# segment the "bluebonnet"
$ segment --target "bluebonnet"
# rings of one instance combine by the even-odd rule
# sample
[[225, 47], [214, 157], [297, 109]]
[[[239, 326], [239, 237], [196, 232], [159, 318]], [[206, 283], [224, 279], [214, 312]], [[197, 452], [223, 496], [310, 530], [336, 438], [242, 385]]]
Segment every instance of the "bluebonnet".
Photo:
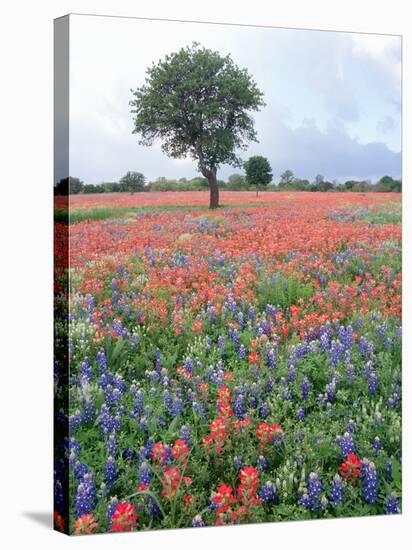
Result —
[[334, 401], [335, 397], [336, 389], [337, 385], [336, 380], [334, 377], [331, 382], [326, 386], [326, 394], [327, 400], [331, 403]]
[[207, 335], [205, 342], [205, 351], [207, 356], [210, 352], [212, 344], [212, 341], [210, 337], [208, 336]]
[[342, 503], [343, 495], [345, 490], [345, 486], [342, 478], [337, 474], [336, 474], [333, 479], [331, 486], [331, 490], [329, 498], [334, 508], [336, 508]]
[[235, 345], [236, 348], [239, 344], [240, 344], [238, 332], [237, 330], [232, 328], [233, 327], [229, 327], [229, 336], [231, 340]]
[[98, 423], [103, 433], [108, 434], [106, 433], [111, 433], [116, 430], [120, 428], [120, 417], [118, 414], [112, 415], [110, 414], [108, 406], [104, 403], [101, 407], [100, 414], [98, 418]]
[[84, 407], [83, 420], [84, 422], [89, 424], [93, 422], [95, 418], [96, 408], [95, 410], [95, 405], [92, 399], [88, 397], [85, 401]]
[[257, 402], [257, 397], [253, 395], [251, 395], [248, 400], [248, 408], [255, 409], [257, 406], [258, 400]]
[[387, 328], [385, 324], [381, 324], [383, 325], [379, 325], [376, 329], [376, 335], [382, 340], [385, 335]]
[[77, 517], [81, 517], [82, 515], [91, 513], [94, 509], [96, 504], [96, 499], [94, 483], [93, 478], [93, 474], [90, 472], [84, 475], [83, 480], [79, 483], [76, 494], [75, 505]]
[[277, 497], [276, 489], [276, 485], [272, 482], [270, 481], [266, 481], [260, 488], [258, 492], [258, 494], [263, 503], [267, 503], [275, 501]]
[[364, 459], [361, 461], [360, 476], [363, 486], [363, 490], [364, 500], [368, 503], [372, 504], [376, 502], [377, 496], [377, 491], [378, 481], [376, 469], [375, 464], [367, 459]]
[[390, 493], [387, 497], [385, 505], [385, 513], [388, 514], [400, 514], [400, 510], [399, 501], [397, 497], [394, 493]]
[[164, 448], [164, 455], [162, 460], [162, 464], [166, 464], [172, 462], [173, 460], [172, 449], [169, 445], [165, 445]]
[[109, 487], [113, 484], [117, 476], [117, 472], [115, 460], [113, 456], [109, 456], [106, 461], [104, 469], [104, 473], [105, 479]]
[[142, 415], [144, 404], [144, 393], [142, 389], [138, 389], [135, 395], [134, 410], [134, 414], [138, 416]]
[[385, 341], [385, 348], [388, 352], [389, 351], [394, 347], [394, 340], [392, 338], [388, 337]]
[[381, 450], [382, 446], [380, 439], [378, 436], [376, 436], [372, 444], [373, 449], [377, 452], [380, 450]]
[[180, 430], [179, 434], [181, 439], [184, 441], [188, 448], [192, 447], [191, 446], [191, 434], [189, 429], [187, 426], [183, 425]]
[[122, 394], [120, 390], [116, 387], [115, 388], [112, 384], [108, 384], [105, 388], [104, 390], [105, 400], [106, 404], [112, 407], [120, 402], [122, 398]]
[[110, 456], [114, 456], [116, 452], [116, 446], [117, 448], [116, 441], [116, 437], [115, 432], [112, 432], [107, 439], [106, 443], [106, 447], [107, 453]]
[[88, 466], [87, 466], [79, 460], [75, 458], [74, 462], [70, 462], [73, 469], [75, 476], [78, 481], [82, 481], [86, 474], [90, 473]]
[[345, 432], [343, 436], [337, 436], [336, 439], [336, 444], [338, 445], [342, 457], [347, 457], [349, 453], [350, 454], [356, 452], [356, 446], [351, 434], [349, 432]]
[[267, 364], [269, 368], [269, 369], [274, 370], [276, 369], [276, 354], [274, 350], [272, 349], [270, 349], [267, 354], [266, 359], [267, 357]]
[[297, 411], [296, 416], [297, 420], [302, 421], [305, 419], [305, 411], [303, 407], [299, 407]]
[[305, 401], [307, 400], [309, 395], [310, 389], [310, 385], [308, 380], [306, 376], [303, 380], [301, 387], [302, 396], [302, 400]]
[[205, 525], [204, 520], [203, 522], [202, 516], [198, 514], [198, 515], [195, 516], [192, 521], [192, 527], [204, 527]]
[[263, 455], [260, 455], [257, 460], [257, 462], [256, 464], [258, 469], [259, 469], [262, 471], [266, 471], [268, 467], [268, 463], [266, 459]]
[[145, 431], [143, 432], [148, 432], [149, 430], [148, 422], [146, 417], [145, 416], [141, 416], [143, 417], [140, 417], [138, 425], [139, 425], [140, 430]]
[[238, 393], [235, 398], [233, 406], [234, 413], [237, 418], [241, 420], [244, 419], [245, 413], [246, 413], [245, 404], [245, 394], [241, 393]]
[[234, 465], [236, 469], [240, 470], [243, 466], [243, 461], [241, 457], [239, 456], [235, 456], [233, 460]]
[[69, 426], [70, 432], [74, 431], [78, 429], [82, 423], [83, 419], [83, 416], [80, 411], [76, 411], [75, 413], [69, 416]]
[[283, 377], [281, 377], [279, 381], [279, 385], [280, 385], [282, 391], [281, 392], [282, 397], [286, 400], [291, 400], [291, 391], [286, 379]]
[[259, 410], [259, 414], [260, 418], [265, 419], [270, 415], [270, 410], [268, 404], [265, 402], [264, 402], [260, 405]]
[[322, 509], [323, 505], [321, 499], [321, 495], [323, 488], [321, 481], [316, 473], [312, 472], [309, 476], [307, 483], [307, 489], [299, 499], [299, 504], [303, 506], [307, 509], [313, 512]]
[[113, 515], [116, 509], [118, 502], [118, 501], [117, 497], [111, 497], [106, 509], [106, 513], [107, 519], [110, 525], [112, 518]]
[[148, 463], [147, 462], [143, 462], [140, 466], [139, 471], [139, 480], [140, 484], [149, 485], [151, 480], [152, 474], [151, 469]]
[[159, 348], [157, 348], [155, 352], [154, 362], [155, 370], [159, 373], [162, 368], [161, 357], [161, 353]]
[[321, 349], [325, 354], [329, 349], [329, 347], [330, 345], [328, 337], [326, 333], [325, 333], [321, 335], [320, 340], [320, 345]]
[[353, 340], [353, 329], [351, 325], [349, 325], [346, 330], [343, 326], [340, 326], [338, 330], [338, 337], [345, 350], [349, 350], [352, 346]]
[[170, 416], [172, 416], [172, 412], [173, 402], [172, 396], [170, 394], [169, 390], [165, 389], [163, 393], [163, 401], [166, 413]]
[[238, 355], [240, 360], [244, 360], [246, 357], [246, 350], [243, 344], [242, 343], [239, 347], [238, 351]]
[[191, 374], [192, 374], [193, 370], [193, 365], [192, 361], [190, 357], [187, 357], [184, 362], [184, 366], [183, 366], [186, 373]]
[[345, 370], [346, 377], [349, 382], [354, 381], [356, 377], [355, 368], [352, 364], [347, 364]]
[[80, 380], [82, 384], [83, 384], [87, 383], [91, 381], [93, 376], [93, 372], [91, 367], [90, 360], [87, 356], [81, 364], [79, 369], [80, 375]]
[[352, 433], [356, 430], [356, 424], [354, 420], [352, 419], [351, 418], [348, 422], [347, 427], [347, 432]]
[[136, 453], [135, 452], [133, 449], [127, 448], [122, 452], [122, 456], [124, 460], [132, 462], [134, 462]]
[[296, 379], [297, 375], [297, 370], [295, 365], [294, 364], [290, 364], [288, 368], [288, 379], [287, 377], [288, 382], [292, 382]]
[[184, 408], [184, 404], [183, 400], [179, 397], [175, 397], [172, 404], [171, 413], [172, 417], [175, 418], [182, 415], [183, 413]]

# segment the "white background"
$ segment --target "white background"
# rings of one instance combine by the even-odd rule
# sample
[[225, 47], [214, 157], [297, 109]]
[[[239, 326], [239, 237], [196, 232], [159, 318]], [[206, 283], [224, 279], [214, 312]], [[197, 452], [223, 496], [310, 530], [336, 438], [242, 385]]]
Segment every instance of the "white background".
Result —
[[[411, 337], [410, 322], [406, 317], [411, 310], [410, 289], [410, 253], [411, 219], [407, 208], [411, 206], [410, 185], [411, 165], [408, 156], [410, 141], [406, 139], [411, 113], [405, 98], [411, 97], [411, 27], [405, 0], [378, 1], [370, 0], [264, 2], [173, 0], [147, 2], [102, 0], [25, 2], [17, 0], [2, 4], [0, 27], [1, 84], [0, 89], [1, 175], [0, 214], [1, 263], [0, 276], [0, 427], [0, 538], [2, 547], [7, 549], [34, 548], [114, 548], [121, 543], [124, 548], [234, 548], [238, 549], [264, 547], [356, 549], [361, 548], [382, 549], [406, 547], [408, 526], [411, 522], [411, 407], [409, 403], [411, 382]], [[52, 473], [52, 135], [53, 18], [68, 13], [95, 13], [311, 28], [404, 34], [404, 144], [404, 312], [404, 512], [402, 516], [318, 521], [247, 526], [70, 538], [51, 531]]]

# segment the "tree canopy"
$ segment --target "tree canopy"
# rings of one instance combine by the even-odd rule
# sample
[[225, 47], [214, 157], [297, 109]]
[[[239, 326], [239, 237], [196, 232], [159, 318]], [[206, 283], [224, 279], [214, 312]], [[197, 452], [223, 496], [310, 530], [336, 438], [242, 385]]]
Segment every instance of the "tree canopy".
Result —
[[139, 172], [129, 171], [119, 181], [120, 190], [123, 191], [132, 193], [137, 192], [144, 191], [145, 183], [145, 178], [143, 174]]
[[249, 158], [249, 160], [244, 163], [244, 167], [246, 174], [246, 179], [249, 184], [256, 185], [256, 194], [258, 194], [258, 189], [259, 185], [264, 186], [268, 185], [272, 180], [273, 175], [271, 167], [268, 159], [262, 156], [257, 155]]
[[139, 143], [143, 145], [152, 145], [155, 139], [160, 139], [163, 152], [173, 158], [191, 158], [198, 162], [198, 168], [204, 177], [208, 180], [210, 188], [210, 208], [216, 208], [219, 203], [219, 194], [216, 174], [221, 163], [239, 167], [243, 163], [236, 152], [246, 149], [248, 141], [258, 141], [250, 111], [257, 111], [264, 105], [262, 93], [246, 70], [238, 68], [229, 55], [223, 56], [218, 52], [202, 47], [196, 43], [192, 45], [170, 54], [147, 70], [145, 83], [132, 92], [133, 98], [130, 103], [134, 117], [134, 133], [139, 134]]

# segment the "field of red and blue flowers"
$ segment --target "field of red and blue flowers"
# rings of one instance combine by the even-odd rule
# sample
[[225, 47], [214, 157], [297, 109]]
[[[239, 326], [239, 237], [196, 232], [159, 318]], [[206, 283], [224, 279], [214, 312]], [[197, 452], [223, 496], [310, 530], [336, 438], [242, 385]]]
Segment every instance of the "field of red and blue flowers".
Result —
[[[222, 193], [223, 209], [206, 211], [207, 194], [193, 193], [119, 195], [110, 204], [105, 196], [77, 197], [71, 205], [74, 217], [70, 226], [69, 374], [57, 360], [55, 367], [56, 392], [64, 392], [66, 377], [69, 390], [69, 437], [60, 442], [67, 459], [57, 460], [55, 478], [55, 525], [76, 534], [398, 513], [401, 506], [401, 232], [399, 195], [340, 193], [262, 193], [258, 199], [247, 193]], [[57, 278], [65, 278], [64, 259], [59, 260], [68, 229], [57, 222]], [[95, 210], [108, 205], [120, 208], [118, 216], [99, 218]], [[76, 223], [75, 213], [93, 209], [89, 219], [83, 214]], [[67, 501], [71, 504], [69, 517], [63, 510]]]

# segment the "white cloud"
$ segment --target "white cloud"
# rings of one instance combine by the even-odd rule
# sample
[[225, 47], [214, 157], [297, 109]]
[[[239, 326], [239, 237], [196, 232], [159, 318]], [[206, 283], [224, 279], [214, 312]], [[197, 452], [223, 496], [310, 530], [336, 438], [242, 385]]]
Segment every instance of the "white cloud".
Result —
[[[320, 167], [314, 173], [322, 170], [323, 159], [328, 156], [328, 172], [324, 168], [325, 176], [332, 178], [352, 174], [372, 176], [380, 171], [398, 170], [399, 155], [392, 156], [390, 149], [400, 149], [400, 40], [396, 37], [284, 29], [253, 28], [218, 25], [72, 16], [71, 29], [71, 69], [70, 112], [71, 116], [70, 151], [71, 173], [92, 184], [102, 180], [116, 180], [129, 170], [140, 170], [150, 179], [160, 176], [191, 177], [196, 176], [196, 164], [189, 159], [174, 160], [165, 157], [158, 142], [149, 148], [138, 146], [138, 136], [132, 134], [133, 123], [129, 105], [131, 89], [143, 84], [147, 67], [169, 53], [196, 41], [225, 55], [230, 52], [236, 64], [248, 69], [265, 95], [266, 108], [255, 116], [259, 144], [251, 144], [244, 158], [252, 154], [266, 154], [276, 167], [285, 164], [302, 177], [311, 177], [315, 165]], [[225, 177], [237, 169], [223, 167], [221, 173]], [[382, 158], [374, 160], [371, 153], [379, 154]], [[368, 143], [376, 144], [364, 149]]]

